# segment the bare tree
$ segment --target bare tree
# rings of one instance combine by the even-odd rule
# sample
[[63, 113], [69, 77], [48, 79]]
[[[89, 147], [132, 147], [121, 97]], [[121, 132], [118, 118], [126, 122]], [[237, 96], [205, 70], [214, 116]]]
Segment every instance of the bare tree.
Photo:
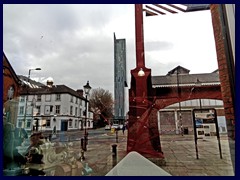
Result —
[[107, 90], [101, 89], [103, 88], [99, 88], [97, 89], [93, 89], [91, 95], [90, 94], [89, 105], [91, 110], [94, 114], [95, 117], [100, 117], [96, 119], [101, 119], [99, 120], [104, 121], [108, 123], [109, 123], [109, 119], [111, 119], [113, 115], [113, 98], [111, 93]]

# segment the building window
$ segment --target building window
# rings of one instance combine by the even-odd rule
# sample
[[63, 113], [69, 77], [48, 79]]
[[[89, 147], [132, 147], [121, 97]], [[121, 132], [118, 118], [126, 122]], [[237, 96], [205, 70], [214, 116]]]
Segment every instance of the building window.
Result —
[[41, 101], [41, 95], [37, 95], [37, 101]]
[[40, 115], [41, 110], [41, 106], [36, 106], [37, 112], [36, 116], [37, 115]]
[[24, 102], [25, 101], [25, 97], [23, 96], [20, 97], [20, 102]]
[[82, 114], [82, 109], [80, 107], [79, 111], [79, 115], [81, 118]]
[[52, 120], [48, 119], [46, 121], [46, 127], [50, 128], [51, 126], [51, 121]]
[[56, 94], [56, 96], [55, 100], [57, 101], [61, 101], [61, 94]]
[[70, 98], [70, 102], [73, 102], [73, 96], [71, 94]]
[[72, 119], [69, 119], [69, 127], [72, 127], [73, 126]]
[[23, 120], [21, 119], [19, 119], [18, 122], [18, 128], [21, 128], [23, 124]]
[[56, 105], [55, 108], [55, 114], [60, 114], [60, 105]]
[[76, 106], [75, 108], [75, 116], [77, 116], [77, 112], [78, 108]]
[[8, 90], [8, 95], [7, 93], [8, 96], [9, 101], [10, 100], [13, 99], [14, 93], [14, 87], [12, 86], [10, 86]]
[[24, 106], [20, 106], [19, 111], [19, 115], [23, 115], [24, 113]]
[[52, 106], [46, 105], [45, 108], [45, 114], [49, 115], [50, 113], [50, 107]]
[[78, 104], [78, 98], [76, 97], [75, 105], [76, 104]]
[[31, 128], [31, 120], [27, 120], [26, 127], [27, 128]]
[[77, 128], [78, 127], [77, 122], [77, 120], [75, 120], [75, 128]]
[[70, 115], [73, 115], [73, 106], [70, 106]]
[[53, 112], [53, 105], [50, 105], [50, 112]]

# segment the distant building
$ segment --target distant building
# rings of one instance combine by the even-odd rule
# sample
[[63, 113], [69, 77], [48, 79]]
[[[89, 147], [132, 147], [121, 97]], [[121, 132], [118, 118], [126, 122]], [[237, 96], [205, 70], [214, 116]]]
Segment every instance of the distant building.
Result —
[[125, 87], [127, 86], [126, 75], [126, 43], [125, 39], [116, 39], [115, 34], [114, 35], [114, 103], [114, 117], [115, 121], [118, 121], [118, 123], [122, 124], [125, 118], [126, 111], [125, 108]]
[[[223, 100], [205, 99], [195, 99], [173, 104], [163, 109], [158, 112], [158, 123], [159, 129], [161, 134], [179, 134], [179, 118], [181, 113], [182, 118], [182, 122], [183, 128], [185, 128], [189, 131], [187, 132], [193, 134], [193, 122], [192, 111], [193, 109], [210, 108], [215, 108], [217, 111], [217, 116], [219, 127], [219, 133], [227, 133], [223, 104]], [[192, 86], [193, 91], [195, 86], [205, 86], [218, 85], [220, 84], [218, 71], [217, 70], [211, 73], [193, 74], [189, 74], [190, 70], [187, 69], [177, 65], [177, 67], [168, 72], [167, 76], [152, 76], [152, 84], [154, 88], [169, 87], [175, 87]]]
[[[17, 122], [17, 127], [25, 127], [25, 129], [29, 131], [38, 129], [38, 131], [66, 131], [82, 129], [89, 128], [93, 128], [93, 112], [87, 112], [86, 126], [85, 123], [85, 102], [86, 100], [83, 96], [83, 90], [78, 90], [76, 91], [64, 85], [53, 85], [52, 79], [48, 79], [46, 85], [30, 80], [31, 85], [29, 86], [32, 88], [24, 88], [20, 93], [19, 102], [19, 106]], [[19, 76], [24, 83], [24, 76]], [[29, 101], [26, 104], [26, 99]]]

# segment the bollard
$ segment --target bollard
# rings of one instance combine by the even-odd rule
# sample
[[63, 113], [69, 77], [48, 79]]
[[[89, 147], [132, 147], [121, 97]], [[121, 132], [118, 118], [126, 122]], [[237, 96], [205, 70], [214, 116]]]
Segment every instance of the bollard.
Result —
[[83, 143], [84, 139], [82, 137], [81, 139], [81, 149], [83, 149]]
[[117, 156], [117, 144], [113, 144], [112, 147], [112, 156], [115, 157]]
[[87, 151], [88, 137], [87, 133], [85, 136], [84, 134], [84, 141], [85, 151]]

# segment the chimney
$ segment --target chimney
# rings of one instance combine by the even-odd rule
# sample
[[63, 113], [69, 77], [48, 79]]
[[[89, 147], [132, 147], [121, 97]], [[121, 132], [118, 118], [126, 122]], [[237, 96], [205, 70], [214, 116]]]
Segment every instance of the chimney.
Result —
[[48, 87], [52, 87], [53, 85], [53, 78], [49, 77], [47, 80], [47, 82], [46, 82]]
[[82, 98], [83, 96], [83, 89], [78, 89], [77, 92]]

